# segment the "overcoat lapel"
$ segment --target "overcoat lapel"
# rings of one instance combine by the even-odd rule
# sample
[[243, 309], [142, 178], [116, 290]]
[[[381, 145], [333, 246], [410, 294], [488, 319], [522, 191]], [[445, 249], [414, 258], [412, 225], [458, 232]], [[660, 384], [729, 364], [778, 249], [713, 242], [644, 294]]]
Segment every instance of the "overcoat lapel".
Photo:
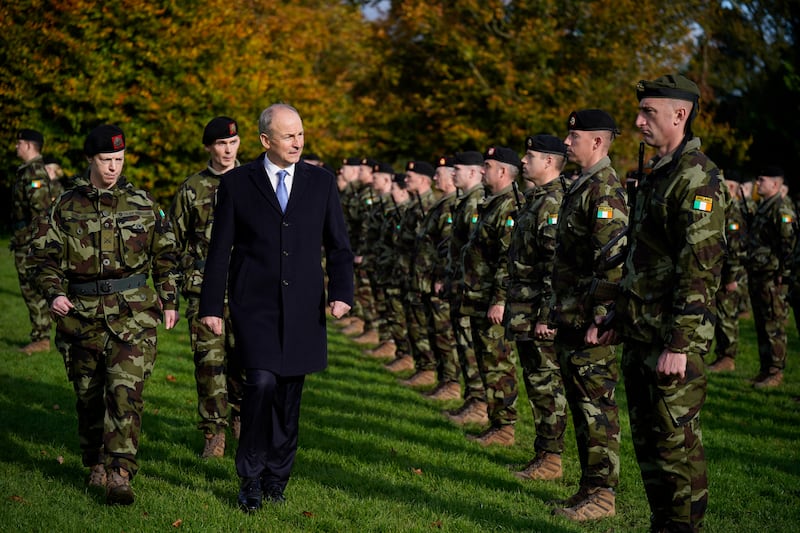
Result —
[[249, 177], [258, 191], [262, 194], [271, 206], [279, 212], [281, 211], [276, 194], [271, 185], [263, 163], [264, 154], [254, 162], [254, 167], [250, 170]]

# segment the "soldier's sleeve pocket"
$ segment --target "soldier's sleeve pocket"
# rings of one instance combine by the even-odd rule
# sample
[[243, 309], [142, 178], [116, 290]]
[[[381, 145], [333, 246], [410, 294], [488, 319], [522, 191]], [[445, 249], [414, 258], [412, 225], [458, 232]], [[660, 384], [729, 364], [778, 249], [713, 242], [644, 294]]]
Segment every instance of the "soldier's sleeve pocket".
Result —
[[721, 260], [723, 253], [723, 241], [722, 232], [718, 229], [714, 227], [714, 217], [710, 216], [702, 216], [689, 225], [686, 231], [686, 241], [690, 245], [698, 265], [704, 270], [708, 270], [717, 264]]

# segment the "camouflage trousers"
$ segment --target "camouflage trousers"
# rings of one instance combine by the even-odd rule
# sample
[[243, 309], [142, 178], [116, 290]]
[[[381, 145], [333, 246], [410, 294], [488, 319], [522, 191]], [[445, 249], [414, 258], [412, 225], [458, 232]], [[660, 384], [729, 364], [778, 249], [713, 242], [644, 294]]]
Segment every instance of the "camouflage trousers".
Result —
[[702, 527], [708, 499], [708, 478], [699, 415], [705, 400], [707, 383], [702, 357], [698, 354], [687, 354], [686, 376], [683, 380], [674, 379], [667, 381], [657, 375], [655, 369], [663, 347], [662, 343], [649, 344], [638, 342], [630, 342], [625, 345], [622, 362], [633, 442], [651, 512], [652, 530], [685, 531], [699, 531]]
[[577, 446], [582, 475], [580, 483], [582, 487], [616, 487], [619, 479], [620, 426], [615, 391], [619, 376], [615, 346], [588, 346], [583, 343], [583, 331], [560, 329], [554, 344], [563, 376], [566, 396], [575, 429]]
[[525, 387], [535, 423], [536, 437], [534, 444], [534, 450], [562, 454], [564, 447], [564, 435], [567, 423], [567, 403], [563, 380], [553, 340], [517, 340], [516, 344], [522, 371]]
[[31, 341], [34, 342], [45, 339], [49, 340], [51, 331], [52, 321], [49, 307], [46, 300], [35, 287], [32, 282], [29, 268], [27, 262], [27, 248], [23, 249], [14, 249], [14, 255], [15, 265], [17, 270], [19, 283], [22, 296], [27, 308], [32, 329], [30, 335]]
[[437, 370], [439, 383], [459, 382], [460, 368], [454, 333], [450, 315], [450, 306], [448, 301], [434, 295], [429, 295], [426, 302], [429, 308], [432, 320], [432, 344]]
[[387, 314], [386, 318], [389, 330], [392, 338], [395, 342], [397, 356], [406, 355], [411, 355], [411, 347], [408, 338], [408, 322], [407, 318], [408, 312], [407, 306], [403, 290], [399, 287], [386, 287], [384, 292], [386, 297], [387, 309]]
[[763, 277], [750, 274], [749, 279], [749, 292], [757, 337], [761, 372], [766, 373], [779, 371], [784, 369], [786, 362], [786, 355], [787, 337], [785, 327], [788, 318], [787, 291], [787, 285], [778, 283], [771, 277]]
[[436, 361], [430, 342], [432, 323], [432, 319], [429, 308], [419, 292], [409, 291], [407, 294], [407, 300], [409, 313], [408, 318], [408, 333], [416, 371], [436, 370]]
[[208, 327], [201, 323], [198, 317], [199, 298], [188, 298], [186, 312], [190, 335], [191, 347], [194, 355], [195, 377], [198, 400], [198, 412], [200, 419], [197, 427], [206, 434], [215, 434], [223, 432], [228, 425], [229, 416], [239, 416], [243, 387], [244, 373], [236, 352], [229, 309], [225, 306], [223, 312], [223, 335], [216, 336]]
[[518, 389], [516, 365], [516, 356], [512, 345], [505, 340], [505, 327], [501, 324], [492, 324], [488, 318], [484, 316], [469, 316], [470, 325], [473, 335], [473, 344], [480, 374], [485, 392], [488, 416], [492, 426], [510, 425], [516, 423], [517, 417], [516, 403], [518, 395]]
[[378, 333], [380, 343], [392, 340], [391, 332], [388, 326], [387, 318], [387, 302], [385, 292], [385, 288], [376, 281], [375, 276], [370, 275], [370, 284], [375, 311], [375, 316], [372, 323], [374, 328]]
[[739, 327], [739, 314], [741, 293], [738, 289], [731, 292], [726, 291], [723, 286], [716, 292], [716, 313], [717, 321], [715, 327], [715, 354], [719, 357], [726, 357], [735, 358], [738, 351]]
[[145, 328], [139, 331], [134, 343], [124, 342], [112, 334], [101, 321], [82, 322], [80, 329], [65, 329], [60, 319], [56, 332], [56, 344], [64, 359], [68, 377], [72, 384], [77, 398], [78, 431], [83, 465], [105, 464], [107, 468], [125, 468], [133, 477], [138, 471], [137, 456], [143, 409], [143, 388], [154, 367], [157, 351], [156, 328]]
[[481, 377], [477, 359], [473, 342], [473, 332], [470, 317], [461, 315], [451, 307], [451, 316], [459, 363], [465, 386], [464, 391], [464, 401], [477, 400], [486, 401], [486, 392]]
[[376, 318], [376, 313], [375, 304], [368, 271], [363, 265], [355, 265], [355, 289], [354, 298], [357, 303], [360, 310], [360, 317], [364, 322], [364, 331], [375, 329], [374, 322]]

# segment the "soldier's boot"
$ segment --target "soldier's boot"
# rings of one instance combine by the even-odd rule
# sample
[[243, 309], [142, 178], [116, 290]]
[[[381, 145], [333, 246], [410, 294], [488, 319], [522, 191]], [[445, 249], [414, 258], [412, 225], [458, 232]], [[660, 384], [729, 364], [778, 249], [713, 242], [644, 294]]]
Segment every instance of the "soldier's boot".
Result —
[[239, 440], [241, 431], [241, 418], [238, 414], [232, 417], [231, 424], [231, 429], [232, 435], [234, 439]]
[[50, 350], [50, 339], [40, 339], [40, 340], [32, 342], [21, 348], [18, 351], [27, 355], [40, 352], [45, 352]]
[[206, 459], [211, 458], [220, 458], [224, 457], [225, 447], [225, 442], [226, 440], [224, 431], [214, 434], [206, 434], [204, 448], [200, 458]]
[[379, 336], [377, 331], [373, 329], [365, 331], [360, 335], [354, 338], [353, 341], [359, 344], [378, 344], [380, 341]]
[[436, 383], [436, 373], [432, 370], [422, 370], [417, 372], [409, 378], [399, 382], [403, 385], [410, 387], [419, 387], [432, 385]]
[[513, 446], [515, 442], [515, 429], [514, 425], [508, 424], [507, 425], [495, 426], [489, 428], [478, 435], [468, 435], [466, 439], [476, 442], [484, 447], [492, 445], [509, 446]]
[[719, 356], [712, 364], [707, 367], [707, 371], [714, 373], [715, 372], [727, 372], [735, 370], [735, 362], [734, 358], [727, 356]]
[[771, 372], [765, 375], [760, 379], [756, 379], [753, 383], [753, 388], [759, 389], [777, 387], [782, 384], [783, 378], [783, 371], [778, 371], [776, 372]]
[[425, 397], [432, 400], [441, 401], [453, 400], [461, 398], [461, 392], [460, 383], [455, 382], [440, 383], [435, 389], [424, 394]]
[[487, 408], [487, 403], [481, 400], [472, 399], [467, 402], [460, 408], [455, 411], [447, 413], [448, 419], [455, 423], [460, 425], [473, 424], [484, 426], [489, 423]]
[[107, 474], [106, 493], [106, 503], [109, 505], [131, 505], [134, 501], [134, 494], [130, 484], [130, 475], [128, 471], [123, 468], [113, 468], [108, 470]]
[[560, 508], [554, 510], [553, 515], [566, 517], [574, 521], [582, 521], [595, 520], [603, 518], [615, 516], [615, 494], [613, 490], [609, 488], [597, 487], [587, 489], [585, 498], [568, 507]]
[[580, 486], [577, 492], [573, 495], [565, 499], [547, 500], [547, 505], [563, 508], [571, 507], [584, 500], [587, 496], [590, 489], [590, 487]]
[[396, 353], [396, 345], [394, 340], [388, 340], [383, 342], [377, 347], [373, 349], [369, 350], [365, 350], [364, 353], [370, 357], [377, 359], [393, 359]]
[[414, 368], [414, 363], [413, 359], [410, 355], [402, 354], [391, 362], [383, 366], [385, 369], [393, 373], [401, 372], [406, 370], [410, 370]]
[[544, 451], [540, 451], [528, 464], [522, 471], [514, 472], [514, 476], [522, 480], [555, 480], [563, 477], [562, 462], [561, 455], [554, 453]]
[[86, 484], [90, 487], [98, 487], [105, 488], [107, 483], [107, 476], [104, 464], [96, 464], [92, 466], [91, 465], [89, 473], [86, 480]]
[[354, 336], [361, 335], [364, 331], [364, 323], [361, 319], [356, 317], [349, 325], [345, 327], [341, 330], [343, 334], [350, 336]]
[[349, 315], [337, 320], [333, 324], [339, 327], [343, 328], [351, 324], [356, 317], [352, 316], [353, 315]]

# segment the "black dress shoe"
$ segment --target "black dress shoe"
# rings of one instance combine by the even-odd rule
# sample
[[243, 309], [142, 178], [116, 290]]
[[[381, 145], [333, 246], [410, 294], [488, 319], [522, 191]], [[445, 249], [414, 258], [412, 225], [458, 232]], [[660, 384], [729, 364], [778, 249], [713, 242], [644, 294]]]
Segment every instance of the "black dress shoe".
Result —
[[262, 505], [262, 492], [259, 479], [257, 478], [242, 478], [240, 486], [240, 490], [238, 496], [238, 503], [241, 510], [245, 512], [254, 512], [259, 510]]
[[286, 500], [284, 495], [283, 490], [280, 486], [276, 485], [271, 485], [264, 489], [264, 497], [270, 502], [276, 504], [280, 504], [285, 503]]

